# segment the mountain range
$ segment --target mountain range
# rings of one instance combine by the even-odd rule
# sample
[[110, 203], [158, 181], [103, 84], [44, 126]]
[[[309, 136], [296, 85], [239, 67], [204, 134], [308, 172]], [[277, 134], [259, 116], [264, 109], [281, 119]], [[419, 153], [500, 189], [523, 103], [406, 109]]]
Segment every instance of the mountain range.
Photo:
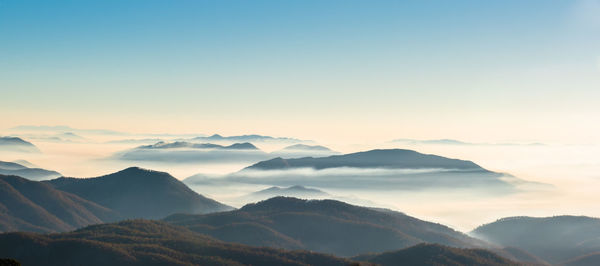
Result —
[[0, 218], [0, 231], [26, 231], [45, 232], [66, 231], [75, 229], [86, 225], [135, 218], [145, 218], [149, 219], [162, 218], [175, 213], [206, 213], [216, 211], [232, 210], [232, 208], [197, 194], [169, 174], [132, 167], [116, 173], [94, 178], [69, 178], [63, 177], [47, 181], [33, 181], [17, 176], [0, 175]]
[[114, 221], [120, 216], [116, 213], [107, 208], [73, 194], [58, 190], [49, 184], [30, 180], [16, 176], [0, 175], [0, 232], [15, 231], [25, 231], [44, 232], [67, 231], [91, 224]]
[[236, 143], [226, 146], [216, 144], [208, 143], [194, 143], [178, 141], [169, 143], [161, 141], [151, 145], [145, 145], [137, 147], [137, 149], [171, 149], [180, 148], [203, 149], [207, 149], [230, 150], [260, 150], [252, 144], [247, 142], [243, 143]]
[[211, 236], [221, 240], [255, 246], [265, 246], [291, 249], [300, 249], [333, 254], [339, 256], [353, 256], [370, 252], [380, 252], [404, 248], [423, 242], [435, 243], [458, 247], [473, 247], [486, 245], [482, 242], [442, 225], [420, 220], [398, 212], [378, 210], [356, 206], [333, 200], [306, 200], [284, 197], [276, 197], [265, 201], [247, 205], [238, 210], [202, 215], [176, 214], [163, 219], [168, 223], [186, 227], [193, 231]]
[[57, 234], [13, 233], [0, 234], [0, 257], [13, 258], [26, 265], [211, 265], [348, 265], [352, 262], [346, 259], [338, 258], [328, 255], [302, 251], [286, 251], [271, 248], [251, 247], [237, 244], [225, 243], [203, 235], [198, 234], [184, 228], [172, 226], [161, 222], [140, 220], [132, 220], [111, 224], [94, 225], [73, 232]]
[[423, 244], [388, 253], [363, 255], [348, 259], [310, 251], [293, 251], [264, 247], [255, 247], [239, 244], [223, 242], [178, 226], [174, 226], [163, 222], [142, 220], [132, 220], [109, 224], [93, 225], [73, 232], [47, 235], [31, 233], [10, 233], [0, 234], [0, 257], [12, 258], [26, 265], [195, 265], [352, 265], [408, 265], [516, 265], [519, 264], [488, 251], [476, 249], [460, 249], [428, 244]]
[[517, 181], [526, 182], [515, 177], [506, 174], [489, 171], [471, 161], [453, 159], [435, 155], [423, 154], [411, 150], [395, 149], [373, 150], [362, 152], [322, 157], [308, 157], [291, 159], [277, 158], [267, 160], [256, 163], [241, 170], [223, 177], [213, 178], [202, 175], [191, 176], [183, 181], [190, 186], [200, 185], [247, 184], [285, 186], [299, 185], [325, 189], [337, 188], [346, 189], [377, 190], [420, 190], [436, 188], [453, 189], [466, 189], [477, 188], [489, 194], [500, 194], [511, 193], [517, 190]]
[[120, 160], [137, 161], [150, 161], [180, 163], [213, 163], [244, 162], [250, 164], [265, 160], [279, 156], [284, 156], [287, 158], [294, 157], [319, 156], [335, 154], [337, 153], [323, 146], [313, 146], [301, 144], [289, 146], [279, 150], [269, 153], [265, 152], [261, 150], [253, 144], [248, 142], [238, 142], [227, 145], [223, 145], [211, 143], [198, 143], [187, 141], [180, 141], [168, 142], [160, 141], [153, 144], [140, 146], [116, 153], [113, 157]]

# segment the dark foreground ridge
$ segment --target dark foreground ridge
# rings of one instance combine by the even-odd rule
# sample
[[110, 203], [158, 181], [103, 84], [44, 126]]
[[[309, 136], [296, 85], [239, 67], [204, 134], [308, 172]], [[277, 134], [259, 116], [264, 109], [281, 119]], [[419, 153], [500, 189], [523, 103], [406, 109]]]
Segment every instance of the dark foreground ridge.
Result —
[[593, 253], [600, 251], [600, 219], [582, 216], [556, 216], [543, 218], [527, 217], [512, 217], [500, 219], [495, 222], [481, 226], [473, 231], [472, 235], [500, 245], [516, 247], [531, 253], [551, 263], [562, 263], [569, 260], [574, 260], [579, 257], [579, 261], [587, 261], [584, 257], [588, 255], [592, 256]]
[[357, 256], [352, 260], [309, 251], [290, 251], [265, 247], [253, 247], [241, 244], [227, 243], [197, 233], [182, 227], [170, 225], [163, 222], [143, 220], [130, 220], [117, 223], [90, 226], [73, 232], [47, 235], [31, 233], [10, 233], [0, 234], [0, 257], [16, 259], [26, 265], [176, 265], [331, 265], [371, 265], [375, 263], [385, 265], [518, 265], [489, 251], [451, 248], [438, 245], [424, 244], [393, 252]]
[[487, 250], [481, 249], [467, 249], [455, 248], [434, 244], [420, 244], [415, 246], [400, 250], [382, 253], [357, 256], [352, 258], [352, 260], [369, 262], [384, 266], [407, 265], [420, 265], [425, 266], [444, 265], [448, 266], [453, 265], [486, 265], [490, 266], [511, 265], [518, 265], [518, 263], [507, 259]]
[[334, 254], [338, 256], [353, 256], [370, 252], [380, 252], [404, 248], [423, 242], [427, 242], [459, 247], [474, 247], [483, 243], [442, 225], [420, 220], [398, 212], [377, 210], [356, 206], [333, 200], [303, 200], [295, 198], [276, 197], [254, 204], [249, 204], [238, 210], [204, 215], [187, 215], [183, 214], [173, 215], [165, 219], [168, 223], [184, 226], [194, 231], [227, 241], [256, 246], [265, 246], [292, 249], [305, 249], [313, 251]]
[[91, 265], [244, 265], [350, 265], [351, 261], [346, 259], [338, 258], [328, 255], [303, 251], [285, 251], [277, 249], [253, 247], [219, 241], [190, 231], [184, 228], [169, 225], [161, 222], [142, 220], [134, 220], [111, 224], [94, 225], [73, 232], [67, 233], [45, 235], [32, 233], [10, 233], [0, 234], [0, 257], [16, 259], [25, 265]]

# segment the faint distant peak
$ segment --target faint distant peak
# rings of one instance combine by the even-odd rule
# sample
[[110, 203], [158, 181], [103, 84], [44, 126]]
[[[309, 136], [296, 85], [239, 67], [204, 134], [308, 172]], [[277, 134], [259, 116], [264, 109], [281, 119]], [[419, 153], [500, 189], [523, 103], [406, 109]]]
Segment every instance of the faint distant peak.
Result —
[[545, 143], [535, 142], [527, 143], [505, 142], [492, 143], [484, 142], [468, 142], [452, 139], [437, 139], [425, 140], [411, 139], [407, 139], [401, 138], [403, 139], [397, 139], [390, 141], [393, 143], [401, 143], [415, 145], [461, 145], [484, 146], [545, 146]]
[[312, 145], [300, 144], [296, 144], [294, 145], [288, 146], [282, 149], [285, 150], [298, 150], [317, 151], [332, 151], [332, 150], [324, 146], [318, 145]]
[[22, 139], [23, 138], [17, 137], [6, 136], [4, 137], [0, 137], [0, 147], [4, 147], [6, 149], [14, 151], [23, 152], [40, 152], [40, 150], [33, 144], [32, 143]]
[[276, 137], [254, 134], [241, 135], [233, 136], [223, 136], [219, 134], [214, 134], [208, 137], [204, 136], [194, 137], [192, 140], [218, 141], [222, 141], [245, 142], [290, 142], [294, 143], [307, 142], [312, 142], [310, 141], [302, 140], [293, 138], [283, 137]]
[[136, 148], [139, 149], [173, 149], [180, 148], [203, 149], [211, 149], [234, 150], [260, 150], [256, 146], [248, 142], [240, 143], [235, 143], [231, 145], [227, 146], [217, 144], [209, 143], [194, 143], [183, 141], [168, 142], [162, 141], [157, 142], [157, 143], [149, 145], [143, 145]]
[[285, 196], [285, 194], [297, 195], [298, 194], [321, 195], [327, 195], [329, 194], [325, 192], [318, 189], [310, 188], [300, 185], [292, 185], [294, 186], [284, 187], [273, 186], [266, 189], [251, 193], [256, 195], [281, 193], [282, 195], [279, 196]]

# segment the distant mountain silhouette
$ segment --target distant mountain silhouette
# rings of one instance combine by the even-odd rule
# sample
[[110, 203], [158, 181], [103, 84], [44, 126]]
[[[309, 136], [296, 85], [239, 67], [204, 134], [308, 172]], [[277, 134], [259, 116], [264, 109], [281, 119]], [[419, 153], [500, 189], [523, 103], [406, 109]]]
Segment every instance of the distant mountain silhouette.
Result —
[[131, 149], [116, 153], [113, 157], [120, 160], [141, 161], [154, 161], [180, 163], [192, 162], [196, 163], [245, 162], [253, 163], [270, 157], [268, 154], [262, 151], [252, 144], [247, 142], [241, 143], [235, 143], [227, 146], [210, 143], [194, 143], [182, 141], [172, 142], [161, 142], [150, 145], [144, 145]]
[[388, 149], [386, 150], [376, 150], [340, 155], [335, 155], [327, 157], [315, 158], [311, 157], [307, 158], [289, 159], [277, 158], [257, 163], [246, 168], [254, 170], [269, 170], [299, 168], [311, 168], [319, 170], [323, 169], [344, 167], [367, 168], [388, 168], [392, 169], [403, 168], [413, 169], [432, 168], [454, 169], [478, 171], [488, 171], [470, 161], [451, 159], [435, 155], [422, 154], [412, 150], [394, 149]]
[[442, 225], [424, 221], [393, 211], [382, 211], [356, 206], [333, 200], [304, 200], [293, 198], [277, 197], [254, 204], [249, 204], [238, 210], [204, 215], [195, 215], [179, 214], [170, 216], [164, 219], [170, 223], [187, 227], [194, 231], [212, 236], [222, 240], [256, 246], [266, 246], [290, 249], [301, 249], [334, 254], [340, 256], [353, 256], [364, 253], [388, 251], [408, 247], [423, 242], [428, 242], [460, 247], [470, 247], [482, 244], [482, 242]]
[[0, 169], [9, 170], [17, 170], [26, 169], [29, 168], [25, 166], [14, 162], [8, 162], [0, 161]]
[[30, 168], [20, 164], [12, 162], [6, 162], [0, 161], [0, 174], [5, 175], [13, 175], [23, 177], [32, 180], [42, 180], [56, 178], [62, 176], [61, 174], [55, 171], [48, 170], [39, 168]]
[[518, 263], [507, 259], [487, 250], [481, 249], [466, 249], [456, 248], [435, 244], [420, 244], [400, 250], [376, 254], [362, 255], [351, 258], [356, 261], [364, 261], [374, 263], [383, 266], [410, 265], [436, 266], [441, 265], [454, 265], [458, 266], [465, 265], [487, 265], [491, 266], [512, 265], [518, 265]]
[[273, 186], [259, 191], [253, 192], [243, 196], [237, 198], [237, 202], [246, 203], [261, 201], [271, 198], [279, 196], [300, 198], [303, 199], [313, 199], [334, 198], [333, 196], [325, 192], [318, 189], [312, 188], [308, 188], [303, 186], [297, 185], [293, 185], [295, 186], [283, 187]]
[[21, 160], [16, 160], [12, 162], [15, 163], [16, 163], [29, 168], [37, 168], [37, 166], [30, 162], [29, 161], [20, 159]]
[[554, 217], [541, 218], [525, 217], [516, 217], [504, 218], [492, 223], [481, 226], [474, 230], [471, 234], [497, 244], [507, 246], [513, 246], [529, 252], [551, 263], [560, 263], [581, 256], [600, 251], [600, 219], [581, 216], [556, 216]]
[[285, 150], [301, 150], [320, 151], [332, 151], [332, 150], [326, 147], [318, 145], [312, 145], [300, 144], [296, 144], [294, 145], [288, 146], [282, 149]]
[[251, 193], [250, 196], [263, 196], [274, 197], [279, 196], [296, 197], [300, 197], [308, 195], [311, 196], [326, 196], [330, 194], [317, 189], [304, 187], [305, 186], [296, 185], [295, 186], [285, 187], [284, 188], [275, 186], [266, 189]]
[[286, 158], [292, 158], [315, 157], [321, 157], [340, 154], [338, 152], [334, 151], [326, 147], [317, 145], [296, 144], [294, 145], [288, 146], [276, 151], [271, 152], [270, 154], [273, 158], [277, 157]]
[[15, 127], [10, 129], [11, 131], [24, 132], [50, 132], [54, 133], [61, 132], [81, 133], [85, 134], [104, 135], [131, 135], [127, 133], [101, 129], [78, 129], [67, 126], [60, 125], [58, 126], [47, 126], [43, 125], [39, 126], [29, 125], [23, 125]]
[[84, 226], [91, 224], [100, 223], [106, 221], [114, 221], [118, 216], [115, 212], [109, 209], [70, 193], [58, 190], [48, 184], [35, 181], [31, 181], [17, 176], [12, 176], [0, 175], [0, 232], [13, 231], [24, 231], [47, 232], [72, 230]]
[[0, 151], [4, 150], [5, 151], [29, 152], [40, 152], [40, 150], [34, 145], [30, 142], [24, 140], [18, 137], [0, 137]]
[[300, 185], [309, 187], [372, 190], [421, 190], [442, 188], [455, 190], [476, 188], [489, 194], [501, 194], [514, 193], [521, 186], [531, 183], [506, 174], [493, 172], [485, 169], [471, 161], [446, 158], [441, 156], [425, 154], [410, 150], [396, 149], [387, 150], [376, 150], [323, 157], [307, 157], [292, 159], [277, 158], [261, 161], [236, 172], [223, 177], [213, 178], [200, 175], [187, 178], [185, 182], [190, 185], [238, 183], [277, 186], [287, 186]]
[[243, 142], [283, 142], [292, 143], [305, 142], [299, 139], [280, 137], [275, 137], [259, 135], [252, 134], [250, 135], [228, 136], [222, 136], [218, 134], [214, 134], [214, 135], [206, 137], [198, 137], [191, 139], [195, 141], [201, 140], [199, 141], [220, 141]]
[[170, 143], [161, 141], [151, 145], [146, 145], [137, 147], [137, 149], [170, 149], [181, 148], [204, 149], [220, 149], [241, 150], [259, 150], [257, 147], [250, 143], [237, 143], [227, 146], [209, 143], [194, 143], [179, 141]]
[[71, 193], [94, 202], [118, 212], [124, 218], [144, 218], [151, 219], [162, 218], [173, 213], [206, 213], [220, 211], [231, 210], [232, 208], [200, 195], [193, 191], [180, 181], [167, 173], [132, 167], [112, 174], [93, 178], [69, 178], [63, 177], [45, 182], [52, 185], [57, 189]]
[[172, 226], [161, 222], [138, 220], [110, 224], [94, 225], [73, 232], [45, 235], [30, 233], [14, 233], [0, 234], [0, 257], [8, 257], [16, 259], [26, 265], [86, 265], [90, 266], [123, 265], [282, 265], [350, 265], [351, 261], [329, 255], [303, 251], [284, 251], [280, 249], [254, 247], [222, 242], [193, 232], [184, 228]]

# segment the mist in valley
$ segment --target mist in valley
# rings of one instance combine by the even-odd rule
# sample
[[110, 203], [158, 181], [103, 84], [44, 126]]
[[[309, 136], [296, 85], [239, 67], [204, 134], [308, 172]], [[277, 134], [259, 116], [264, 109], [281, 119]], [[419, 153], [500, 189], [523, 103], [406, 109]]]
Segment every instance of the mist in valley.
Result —
[[[181, 180], [198, 193], [235, 207], [241, 207], [248, 203], [269, 198], [251, 195], [256, 192], [273, 187], [285, 188], [297, 185], [322, 191], [322, 195], [278, 193], [282, 195], [319, 199], [327, 198], [336, 199], [359, 205], [393, 209], [424, 219], [446, 224], [463, 231], [468, 231], [480, 225], [502, 217], [515, 216], [550, 216], [563, 214], [600, 216], [600, 211], [594, 206], [600, 197], [594, 190], [600, 183], [600, 165], [594, 157], [600, 150], [596, 145], [542, 144], [533, 145], [525, 144], [485, 144], [402, 142], [386, 142], [369, 145], [342, 145], [318, 143], [339, 154], [375, 149], [394, 148], [409, 149], [424, 153], [472, 161], [492, 173], [465, 172], [455, 169], [397, 169], [357, 168], [347, 167], [317, 170], [309, 168], [285, 170], [243, 170], [248, 166], [274, 157], [294, 158], [294, 152], [286, 154], [280, 152], [291, 143], [272, 142], [252, 143], [259, 149], [255, 151], [224, 151], [177, 149], [154, 157], [135, 160], [124, 160], [115, 156], [125, 151], [134, 150], [142, 144], [131, 139], [151, 140], [148, 145], [152, 145], [156, 136], [146, 135], [127, 136], [100, 134], [86, 134], [80, 132], [76, 141], [59, 141], [55, 139], [29, 138], [34, 133], [22, 134], [23, 138], [32, 142], [41, 152], [30, 152], [0, 151], [1, 161], [25, 160], [40, 168], [56, 171], [65, 176], [74, 177], [90, 177], [101, 176], [133, 166], [167, 172]], [[191, 136], [166, 135], [160, 137], [160, 141], [173, 142], [183, 139], [190, 140]], [[303, 151], [303, 155], [318, 157], [332, 155], [321, 151], [310, 154]], [[215, 141], [222, 145], [230, 145], [236, 143], [229, 141]], [[189, 143], [207, 143], [203, 140]]]

